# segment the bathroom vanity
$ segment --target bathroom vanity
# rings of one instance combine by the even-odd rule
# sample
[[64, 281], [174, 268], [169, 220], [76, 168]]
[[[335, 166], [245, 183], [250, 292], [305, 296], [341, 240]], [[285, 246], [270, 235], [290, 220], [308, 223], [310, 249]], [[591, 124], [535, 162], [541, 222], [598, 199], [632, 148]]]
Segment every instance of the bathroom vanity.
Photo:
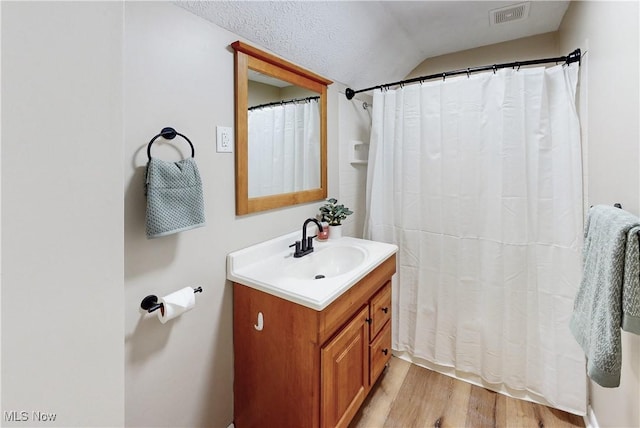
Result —
[[[343, 238], [335, 243], [317, 244], [317, 254], [308, 256], [304, 271], [306, 276], [319, 269], [329, 274], [320, 280], [298, 277], [300, 286], [297, 291], [287, 272], [299, 272], [305, 260], [289, 258], [290, 249], [254, 263], [265, 265], [254, 269], [252, 277], [249, 269], [242, 269], [248, 259], [242, 260], [242, 250], [228, 256], [228, 278], [234, 281], [234, 423], [237, 428], [263, 426], [297, 427], [324, 427], [347, 426], [358, 410], [391, 356], [391, 278], [396, 270], [396, 246], [351, 238]], [[352, 259], [349, 266], [332, 270], [331, 254], [335, 252], [343, 261], [350, 250], [342, 249], [356, 246], [365, 250], [365, 259]], [[281, 280], [255, 281], [259, 272], [269, 266]], [[298, 294], [272, 290], [282, 283], [285, 290], [290, 288]], [[325, 290], [313, 296], [314, 289]]]

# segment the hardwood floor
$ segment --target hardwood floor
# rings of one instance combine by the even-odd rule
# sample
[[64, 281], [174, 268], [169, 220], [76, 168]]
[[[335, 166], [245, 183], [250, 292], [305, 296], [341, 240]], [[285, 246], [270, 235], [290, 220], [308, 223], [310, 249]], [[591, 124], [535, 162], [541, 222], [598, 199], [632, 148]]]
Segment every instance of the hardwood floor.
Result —
[[552, 427], [565, 428], [585, 426], [582, 417], [544, 406], [508, 397], [409, 363], [401, 359], [393, 357], [388, 368], [377, 384], [350, 425], [351, 428], [378, 428], [387, 427], [420, 428], [433, 427], [437, 428], [452, 427]]

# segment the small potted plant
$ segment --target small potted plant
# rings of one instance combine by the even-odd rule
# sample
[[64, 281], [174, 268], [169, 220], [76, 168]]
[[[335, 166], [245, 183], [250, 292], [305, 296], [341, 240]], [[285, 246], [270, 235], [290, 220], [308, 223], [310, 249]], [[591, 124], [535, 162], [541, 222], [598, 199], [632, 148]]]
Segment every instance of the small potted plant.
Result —
[[338, 204], [337, 198], [328, 198], [326, 204], [319, 208], [322, 219], [321, 221], [329, 224], [329, 239], [338, 239], [342, 237], [342, 221], [346, 219], [350, 215], [354, 212], [342, 204]]

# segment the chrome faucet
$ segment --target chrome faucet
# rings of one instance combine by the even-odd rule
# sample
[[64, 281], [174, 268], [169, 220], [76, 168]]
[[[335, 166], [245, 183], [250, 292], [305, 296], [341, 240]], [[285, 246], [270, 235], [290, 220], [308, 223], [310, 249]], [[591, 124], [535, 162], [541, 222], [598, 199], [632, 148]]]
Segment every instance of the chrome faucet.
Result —
[[313, 244], [313, 239], [318, 235], [307, 237], [307, 226], [309, 222], [313, 222], [319, 227], [319, 231], [323, 231], [323, 227], [319, 221], [313, 218], [308, 218], [304, 223], [302, 229], [302, 241], [297, 241], [288, 247], [294, 247], [295, 245], [294, 257], [298, 258], [308, 254], [314, 251]]

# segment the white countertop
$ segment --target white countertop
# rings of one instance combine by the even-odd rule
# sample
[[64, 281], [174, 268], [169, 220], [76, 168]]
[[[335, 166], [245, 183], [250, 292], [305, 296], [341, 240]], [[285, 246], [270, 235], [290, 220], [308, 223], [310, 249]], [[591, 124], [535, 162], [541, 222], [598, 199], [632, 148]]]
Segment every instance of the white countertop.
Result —
[[[282, 298], [318, 311], [322, 310], [398, 250], [397, 245], [349, 237], [324, 241], [314, 240], [314, 252], [299, 258], [293, 258], [293, 249], [288, 246], [301, 238], [301, 232], [297, 231], [227, 254], [227, 279]], [[312, 263], [315, 254], [319, 259], [321, 251], [330, 251], [332, 246], [336, 247], [353, 246], [363, 251], [365, 255], [364, 259], [353, 269], [341, 274], [321, 279], [302, 279], [289, 276], [285, 273], [298, 262]]]

